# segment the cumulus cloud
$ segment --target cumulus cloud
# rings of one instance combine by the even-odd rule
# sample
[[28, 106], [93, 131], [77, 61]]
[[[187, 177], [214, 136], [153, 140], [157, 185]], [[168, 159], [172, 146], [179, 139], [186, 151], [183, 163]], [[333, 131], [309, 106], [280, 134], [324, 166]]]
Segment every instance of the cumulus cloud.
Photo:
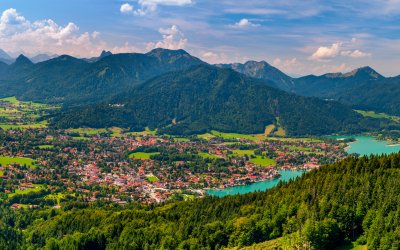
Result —
[[372, 55], [369, 53], [363, 52], [359, 50], [356, 50], [352, 51], [344, 51], [343, 50], [342, 55], [347, 56], [354, 58], [360, 58], [369, 57]]
[[252, 27], [256, 27], [260, 26], [259, 24], [255, 24], [249, 21], [248, 19], [244, 18], [242, 19], [238, 22], [233, 25], [231, 25], [232, 27], [239, 28]]
[[342, 44], [343, 43], [335, 43], [328, 47], [323, 47], [325, 46], [320, 47], [311, 55], [310, 59], [318, 61], [329, 60], [339, 55]]
[[123, 13], [133, 13], [134, 7], [128, 3], [124, 3], [126, 4], [122, 4], [120, 8], [120, 12]]
[[142, 16], [155, 12], [160, 5], [169, 6], [183, 6], [188, 5], [193, 3], [192, 0], [139, 0], [138, 3], [138, 7], [135, 11], [134, 6], [130, 5], [132, 4], [126, 3], [121, 5], [120, 10], [121, 13], [132, 13], [139, 16]]
[[120, 47], [111, 47], [106, 43], [100, 40], [100, 33], [96, 31], [92, 32], [80, 32], [79, 27], [75, 24], [71, 22], [63, 26], [58, 24], [50, 19], [34, 21], [28, 20], [16, 10], [11, 8], [6, 10], [1, 14], [0, 21], [0, 47], [5, 50], [13, 54], [22, 51], [28, 55], [33, 55], [42, 53], [59, 54], [68, 54], [81, 57], [82, 56], [90, 57], [96, 56], [104, 49], [111, 50], [115, 52], [127, 52], [138, 51], [137, 48], [126, 44]]
[[147, 49], [150, 50], [156, 48], [162, 48], [174, 50], [186, 48], [185, 47], [187, 43], [187, 40], [184, 35], [179, 29], [177, 25], [173, 25], [169, 28], [165, 28], [167, 29], [161, 28], [159, 29], [160, 35], [161, 33], [163, 38], [161, 41], [148, 43], [147, 45]]
[[354, 43], [356, 42], [356, 38], [353, 38], [350, 43], [337, 42], [328, 47], [323, 46], [318, 48], [311, 56], [309, 59], [316, 61], [329, 61], [334, 58], [338, 56], [342, 56], [354, 58], [362, 58], [371, 56], [371, 54], [362, 51], [357, 49], [351, 49], [351, 47], [354, 47]]

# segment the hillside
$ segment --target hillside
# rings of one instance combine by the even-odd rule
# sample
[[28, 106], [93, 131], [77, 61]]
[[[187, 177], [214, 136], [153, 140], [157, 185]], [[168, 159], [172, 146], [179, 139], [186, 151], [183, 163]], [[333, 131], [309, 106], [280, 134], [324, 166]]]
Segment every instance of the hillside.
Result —
[[395, 77], [382, 80], [378, 84], [375, 82], [369, 82], [361, 86], [354, 88], [349, 91], [344, 91], [337, 93], [337, 100], [347, 105], [357, 108], [365, 110], [373, 110], [378, 112], [382, 112], [390, 114], [400, 116], [400, 77]]
[[324, 166], [319, 170], [313, 170], [295, 181], [279, 186], [268, 191], [220, 198], [209, 197], [188, 202], [174, 202], [157, 206], [149, 206], [133, 205], [127, 208], [110, 207], [92, 204], [90, 208], [84, 203], [76, 203], [64, 204], [64, 210], [44, 209], [34, 212], [30, 210], [21, 210], [13, 213], [5, 208], [0, 209], [2, 225], [8, 237], [0, 237], [0, 246], [4, 249], [14, 249], [18, 247], [22, 249], [66, 249], [67, 247], [77, 249], [140, 249], [220, 249], [224, 247], [242, 247], [279, 238], [273, 245], [282, 243], [291, 250], [306, 244], [311, 249], [333, 249], [354, 241], [361, 245], [368, 245], [368, 249], [398, 249], [400, 240], [400, 187], [398, 183], [400, 176], [400, 154], [390, 156], [354, 158], [352, 157], [330, 166]]
[[72, 105], [98, 102], [111, 97], [116, 94], [125, 92], [129, 89], [151, 78], [166, 72], [185, 69], [194, 65], [204, 64], [203, 62], [182, 50], [173, 51], [162, 49], [156, 49], [146, 54], [138, 54], [140, 53], [108, 55], [91, 63], [86, 60], [80, 59], [65, 55], [49, 60], [40, 63], [34, 64], [25, 57], [21, 56], [17, 59], [15, 63], [9, 66], [0, 66], [1, 71], [3, 67], [4, 73], [0, 79], [0, 92], [1, 97], [13, 96], [26, 100], [63, 103], [65, 105]]
[[385, 78], [370, 67], [363, 67], [344, 74], [340, 73], [331, 73], [320, 76], [307, 76], [295, 79], [293, 91], [294, 92], [300, 95], [309, 96], [313, 96], [325, 98], [334, 98], [338, 92], [348, 91], [353, 88], [360, 86], [368, 82], [378, 82]]
[[288, 135], [316, 135], [340, 132], [354, 133], [368, 130], [373, 126], [379, 127], [379, 120], [367, 120], [357, 113], [347, 107], [335, 102], [329, 102], [314, 98], [301, 97], [270, 87], [263, 81], [247, 77], [232, 70], [203, 65], [194, 67], [186, 71], [169, 73], [153, 79], [116, 98], [109, 102], [84, 108], [66, 110], [52, 119], [53, 126], [62, 127], [80, 127], [85, 126], [104, 127], [119, 126], [139, 130], [146, 127], [157, 128], [162, 132], [174, 134], [187, 134], [200, 133], [212, 130], [228, 132], [255, 133], [263, 133], [267, 125], [277, 123], [285, 129]]

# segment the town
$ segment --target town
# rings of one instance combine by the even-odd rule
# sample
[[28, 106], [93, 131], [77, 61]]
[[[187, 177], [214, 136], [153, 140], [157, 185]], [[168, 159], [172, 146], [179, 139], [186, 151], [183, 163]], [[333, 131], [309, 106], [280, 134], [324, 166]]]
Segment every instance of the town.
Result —
[[[156, 131], [130, 132], [119, 128], [101, 129], [92, 129], [88, 128], [60, 130], [39, 126], [29, 127], [33, 121], [31, 117], [26, 115], [24, 103], [11, 99], [5, 99], [1, 104], [8, 117], [14, 126], [8, 127], [4, 125], [0, 131], [1, 144], [0, 155], [0, 183], [1, 199], [9, 202], [15, 207], [48, 205], [57, 207], [64, 201], [72, 200], [90, 202], [105, 201], [123, 205], [133, 201], [147, 204], [164, 202], [168, 200], [184, 200], [207, 195], [207, 189], [219, 189], [280, 178], [280, 170], [310, 170], [325, 164], [333, 163], [347, 155], [344, 150], [346, 142], [325, 139], [295, 138], [274, 138], [261, 135], [246, 135], [223, 133], [213, 131], [207, 134], [184, 137], [176, 137], [169, 135], [157, 135]], [[20, 115], [17, 123], [7, 110], [12, 110], [16, 114]]]

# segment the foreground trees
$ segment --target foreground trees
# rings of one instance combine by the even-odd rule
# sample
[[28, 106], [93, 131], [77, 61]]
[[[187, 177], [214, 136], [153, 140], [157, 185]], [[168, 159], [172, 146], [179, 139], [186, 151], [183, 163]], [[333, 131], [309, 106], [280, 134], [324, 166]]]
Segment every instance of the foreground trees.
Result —
[[[8, 215], [1, 217], [1, 234], [0, 241], [6, 249], [12, 246], [35, 249], [41, 248], [52, 249], [213, 249], [236, 246], [241, 247], [282, 237], [282, 244], [292, 248], [299, 247], [315, 249], [331, 249], [349, 242], [356, 241], [360, 244], [367, 244], [369, 249], [398, 249], [400, 238], [400, 154], [379, 157], [375, 156], [359, 158], [351, 157], [336, 164], [330, 165], [309, 173], [293, 182], [279, 186], [269, 191], [222, 198], [209, 197], [188, 202], [176, 202], [152, 207], [133, 205], [129, 208], [91, 207], [81, 209], [73, 205], [65, 206], [64, 210], [37, 210], [33, 211], [21, 210], [14, 213], [6, 209]], [[19, 221], [25, 221], [25, 225]]]

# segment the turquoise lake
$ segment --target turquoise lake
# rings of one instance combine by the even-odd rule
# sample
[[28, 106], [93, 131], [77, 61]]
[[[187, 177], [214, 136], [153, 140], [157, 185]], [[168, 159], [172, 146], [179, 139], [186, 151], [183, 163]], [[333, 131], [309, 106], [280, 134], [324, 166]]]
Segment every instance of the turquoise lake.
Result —
[[[350, 143], [349, 147], [345, 150], [350, 154], [355, 153], [362, 155], [379, 154], [388, 154], [398, 152], [400, 152], [400, 145], [392, 145], [388, 142], [376, 140], [373, 136], [333, 136], [329, 138], [343, 139], [348, 138], [355, 138], [357, 141]], [[294, 171], [284, 170], [280, 172], [282, 176], [278, 179], [270, 180], [262, 182], [259, 182], [244, 186], [238, 186], [224, 189], [216, 190], [207, 190], [207, 193], [214, 196], [223, 197], [228, 195], [241, 194], [258, 191], [264, 191], [274, 187], [278, 184], [280, 180], [287, 181], [295, 178], [302, 175], [305, 171]]]
[[385, 141], [380, 141], [371, 136], [335, 136], [334, 138], [340, 139], [341, 138], [354, 138], [357, 140], [354, 142], [350, 143], [348, 149], [347, 147], [346, 152], [350, 154], [355, 153], [359, 154], [363, 156], [365, 155], [376, 154], [385, 154], [396, 153], [400, 151], [400, 145], [390, 145], [390, 143]]
[[287, 181], [291, 179], [295, 179], [296, 177], [300, 176], [305, 172], [303, 171], [298, 171], [282, 170], [281, 172], [280, 170], [281, 177], [278, 179], [268, 180], [266, 181], [253, 183], [249, 185], [232, 187], [223, 189], [215, 190], [207, 190], [207, 193], [214, 196], [223, 197], [228, 195], [241, 194], [258, 191], [264, 191], [268, 189], [272, 188], [278, 185], [279, 181]]

